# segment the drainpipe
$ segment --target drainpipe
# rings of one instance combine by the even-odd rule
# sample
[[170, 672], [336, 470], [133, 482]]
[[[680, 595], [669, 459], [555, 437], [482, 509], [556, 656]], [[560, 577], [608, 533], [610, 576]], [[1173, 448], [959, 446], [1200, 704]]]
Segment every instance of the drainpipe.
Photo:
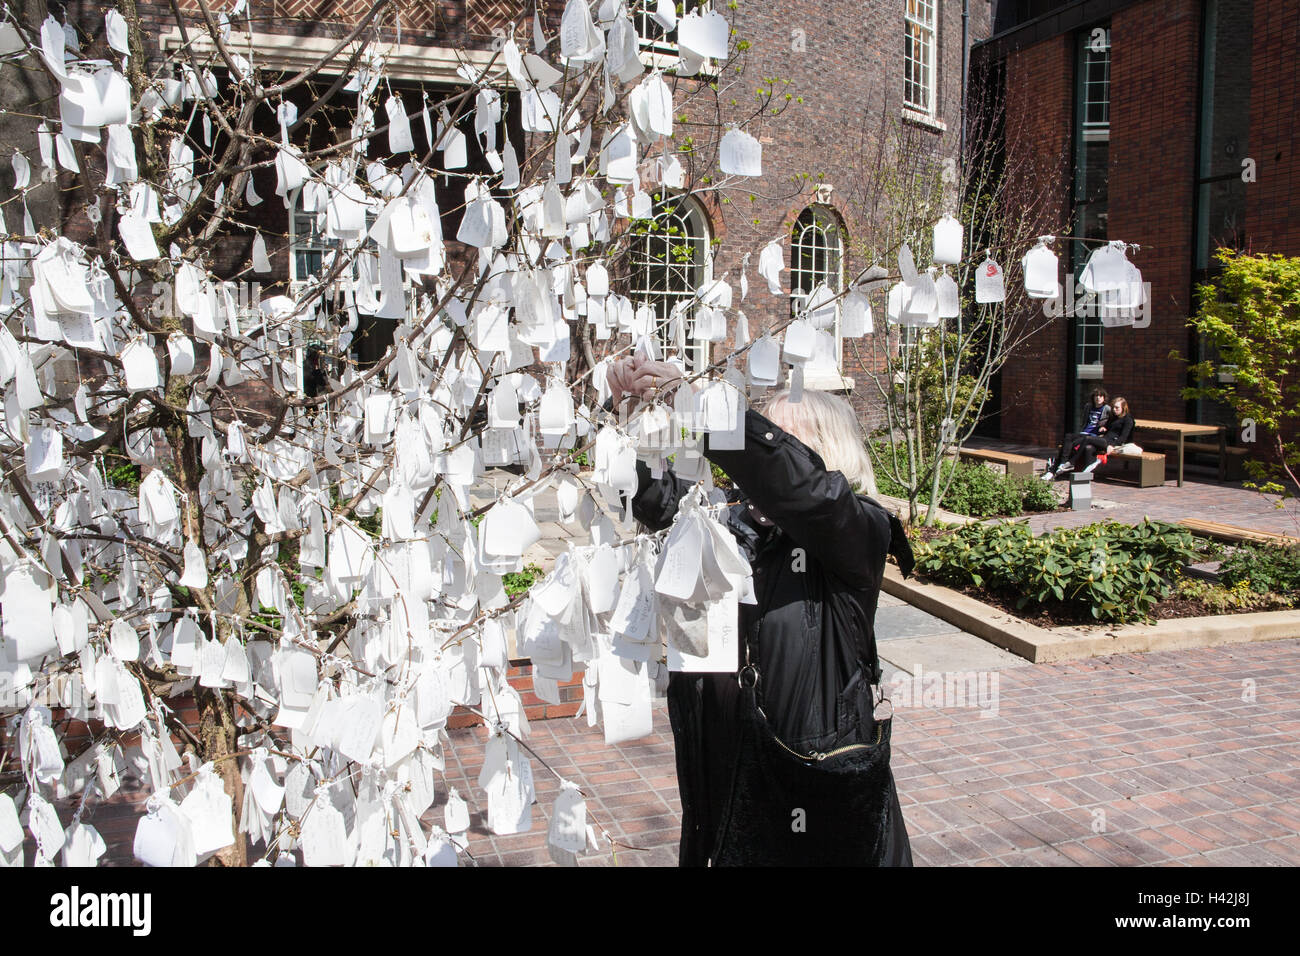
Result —
[[961, 115], [959, 142], [959, 162], [963, 175], [966, 160], [965, 143], [966, 142], [968, 81], [969, 53], [968, 25], [969, 17], [969, 0], [963, 0], [962, 17], [962, 46], [961, 87], [960, 91], [961, 101]]

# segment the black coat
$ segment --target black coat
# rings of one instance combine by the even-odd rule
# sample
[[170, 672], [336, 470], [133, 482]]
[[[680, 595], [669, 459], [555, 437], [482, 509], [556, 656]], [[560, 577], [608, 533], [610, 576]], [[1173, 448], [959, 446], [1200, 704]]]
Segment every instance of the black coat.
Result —
[[[737, 451], [706, 450], [707, 457], [727, 473], [744, 497], [728, 511], [728, 524], [753, 567], [756, 605], [740, 604], [740, 634], [759, 664], [762, 708], [780, 741], [801, 753], [822, 752], [867, 733], [872, 724], [869, 684], [880, 682], [873, 623], [887, 554], [894, 552], [905, 572], [911, 572], [911, 552], [899, 522], [875, 501], [855, 494], [841, 473], [828, 471], [818, 454], [755, 411], [747, 412], [745, 449]], [[714, 858], [719, 825], [729, 805], [739, 730], [741, 696], [736, 674], [705, 675], [673, 674], [669, 689], [669, 707], [675, 740], [683, 816], [680, 864], [703, 865]], [[656, 531], [671, 524], [680, 495], [690, 486], [668, 471], [658, 481], [640, 464], [640, 483], [633, 505], [636, 518]], [[891, 778], [887, 797], [899, 831], [883, 862], [911, 863]], [[758, 847], [750, 862], [816, 863], [821, 839], [800, 841], [802, 859], [769, 858]]]

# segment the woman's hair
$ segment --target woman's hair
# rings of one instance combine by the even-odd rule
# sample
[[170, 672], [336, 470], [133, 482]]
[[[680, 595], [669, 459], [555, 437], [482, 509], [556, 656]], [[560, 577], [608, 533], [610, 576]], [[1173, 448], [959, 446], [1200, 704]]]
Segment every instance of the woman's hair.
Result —
[[1129, 406], [1125, 398], [1117, 396], [1114, 400], [1112, 404], [1119, 404], [1122, 408], [1122, 415], [1127, 415], [1130, 413]]
[[877, 494], [873, 469], [866, 448], [862, 430], [852, 406], [843, 398], [819, 391], [805, 390], [799, 402], [790, 402], [788, 389], [774, 392], [764, 403], [763, 413], [776, 424], [799, 439], [821, 457], [828, 470], [839, 471], [856, 491], [869, 495]]
[[1108, 394], [1105, 388], [1099, 386], [1093, 388], [1090, 394], [1090, 400], [1094, 402], [1099, 397], [1104, 401], [1108, 401]]

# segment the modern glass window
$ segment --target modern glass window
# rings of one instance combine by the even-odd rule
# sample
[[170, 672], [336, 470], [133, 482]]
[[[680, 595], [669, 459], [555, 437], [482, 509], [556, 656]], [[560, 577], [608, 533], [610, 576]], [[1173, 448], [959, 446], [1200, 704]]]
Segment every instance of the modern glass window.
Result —
[[1205, 6], [1204, 59], [1201, 65], [1201, 101], [1195, 267], [1200, 279], [1209, 279], [1216, 266], [1212, 256], [1217, 247], [1242, 248], [1246, 246], [1245, 222], [1247, 181], [1251, 176], [1249, 141], [1252, 88], [1251, 80], [1253, 7], [1251, 0], [1208, 0]]
[[935, 114], [935, 105], [936, 9], [935, 0], [905, 0], [904, 36], [904, 102], [907, 107], [930, 116]]
[[[1082, 29], [1076, 39], [1075, 88], [1074, 172], [1072, 189], [1074, 241], [1071, 245], [1072, 281], [1075, 285], [1092, 252], [1108, 237], [1108, 186], [1111, 35], [1108, 24]], [[1071, 419], [1077, 418], [1083, 407], [1083, 396], [1103, 376], [1104, 330], [1095, 308], [1089, 308], [1076, 297], [1066, 297], [1066, 305], [1072, 302], [1076, 311], [1073, 317], [1075, 377], [1071, 394]]]
[[[707, 219], [699, 205], [689, 198], [668, 196], [656, 203], [650, 219], [633, 220], [629, 245], [630, 283], [629, 294], [635, 305], [649, 304], [655, 312], [655, 332], [664, 348], [674, 348], [669, 322], [675, 308], [693, 298], [697, 289], [708, 277], [709, 232]], [[687, 343], [691, 358], [698, 361], [706, 352], [706, 345], [694, 346], [688, 321]]]

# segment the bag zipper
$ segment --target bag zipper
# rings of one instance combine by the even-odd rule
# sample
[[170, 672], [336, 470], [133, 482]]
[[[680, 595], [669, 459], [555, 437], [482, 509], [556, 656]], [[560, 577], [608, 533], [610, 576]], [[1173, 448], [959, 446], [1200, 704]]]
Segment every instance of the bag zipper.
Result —
[[815, 751], [805, 754], [795, 751], [773, 734], [773, 739], [784, 749], [789, 753], [803, 760], [812, 761], [822, 761], [849, 752], [862, 749], [869, 749], [880, 744], [883, 736], [883, 722], [877, 724], [877, 732], [875, 745], [862, 744], [846, 745], [827, 752], [819, 752]]

